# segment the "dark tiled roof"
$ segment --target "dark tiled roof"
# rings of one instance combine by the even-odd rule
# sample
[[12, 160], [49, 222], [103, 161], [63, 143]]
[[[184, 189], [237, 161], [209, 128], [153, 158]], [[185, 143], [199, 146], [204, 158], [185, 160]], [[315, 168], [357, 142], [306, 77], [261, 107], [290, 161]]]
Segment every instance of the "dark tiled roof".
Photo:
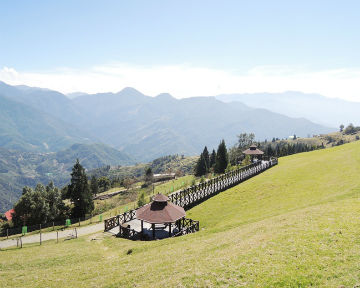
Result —
[[156, 194], [158, 195], [154, 196], [153, 201], [158, 202], [165, 202], [169, 201], [169, 198], [166, 196], [162, 194]]
[[[136, 218], [152, 224], [172, 223], [186, 216], [185, 210], [181, 207], [169, 202], [167, 196], [161, 194], [157, 194], [154, 198], [153, 202], [142, 207], [136, 210]], [[160, 198], [160, 201], [155, 200]], [[167, 199], [166, 201], [163, 200]]]

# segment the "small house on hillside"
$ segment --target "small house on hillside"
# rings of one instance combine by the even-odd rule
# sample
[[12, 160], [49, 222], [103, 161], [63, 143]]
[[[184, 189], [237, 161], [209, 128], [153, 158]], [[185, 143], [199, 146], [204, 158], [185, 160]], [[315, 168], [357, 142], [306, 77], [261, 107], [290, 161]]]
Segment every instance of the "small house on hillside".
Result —
[[261, 159], [264, 153], [263, 151], [259, 150], [255, 144], [254, 144], [249, 147], [249, 148], [242, 152], [246, 155], [250, 155], [251, 159], [253, 160], [255, 158], [259, 158]]
[[166, 174], [154, 174], [153, 176], [153, 180], [154, 182], [167, 181], [174, 179], [175, 179], [175, 173], [168, 173]]

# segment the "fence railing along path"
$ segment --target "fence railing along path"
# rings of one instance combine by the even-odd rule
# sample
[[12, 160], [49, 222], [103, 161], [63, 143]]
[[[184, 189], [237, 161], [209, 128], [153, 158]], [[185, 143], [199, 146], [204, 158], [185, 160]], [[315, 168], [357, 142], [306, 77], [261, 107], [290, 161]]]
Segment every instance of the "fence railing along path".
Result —
[[169, 197], [170, 201], [177, 205], [182, 207], [186, 210], [221, 192], [241, 183], [252, 177], [257, 175], [273, 166], [278, 164], [277, 158], [272, 158], [268, 161], [260, 161], [232, 171], [226, 173], [202, 183], [195, 185], [183, 190], [171, 193], [168, 197]]
[[[168, 195], [170, 201], [177, 205], [182, 207], [186, 210], [191, 208], [212, 197], [223, 191], [228, 189], [245, 181], [250, 178], [255, 176], [272, 167], [278, 164], [278, 158], [269, 158], [269, 161], [259, 161], [226, 173], [202, 183], [197, 184], [185, 189], [172, 193]], [[136, 219], [136, 210], [130, 210], [122, 214], [104, 220], [104, 232], [109, 231], [115, 227], [120, 226], [120, 234], [124, 233], [128, 233], [130, 236], [137, 232], [132, 229], [121, 227], [126, 222]], [[194, 232], [193, 229], [198, 230], [199, 224], [196, 220], [196, 224], [190, 224], [191, 228], [181, 232], [187, 234], [186, 231], [189, 233]], [[124, 229], [128, 229], [130, 231], [124, 231]]]

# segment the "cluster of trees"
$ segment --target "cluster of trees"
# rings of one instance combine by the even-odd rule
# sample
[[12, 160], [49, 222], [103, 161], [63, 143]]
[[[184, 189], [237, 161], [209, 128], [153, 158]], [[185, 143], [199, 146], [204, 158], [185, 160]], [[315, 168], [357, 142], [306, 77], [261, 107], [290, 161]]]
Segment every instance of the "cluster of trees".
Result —
[[37, 224], [60, 220], [67, 218], [70, 212], [69, 207], [64, 204], [60, 190], [54, 186], [53, 182], [50, 182], [46, 187], [39, 183], [34, 189], [26, 186], [23, 189], [22, 195], [14, 207], [14, 213], [12, 219], [14, 226], [29, 225]]
[[280, 157], [294, 154], [299, 153], [311, 151], [318, 149], [325, 148], [323, 144], [320, 146], [309, 145], [304, 143], [298, 143], [292, 144], [284, 142], [279, 142], [281, 143], [272, 144], [274, 143], [267, 144], [263, 143], [260, 147], [261, 150], [264, 151], [265, 155], [269, 156]]
[[201, 176], [205, 175], [210, 172], [219, 173], [224, 173], [228, 165], [228, 154], [225, 142], [226, 141], [222, 140], [219, 145], [216, 153], [214, 149], [210, 155], [206, 146], [200, 156], [195, 166], [194, 172], [195, 176]]
[[[24, 187], [22, 195], [14, 207], [14, 212], [12, 220], [14, 226], [31, 225], [55, 221], [62, 220], [71, 217], [82, 217], [91, 213], [94, 209], [93, 194], [96, 194], [99, 189], [97, 180], [92, 178], [89, 184], [85, 170], [79, 162], [78, 159], [72, 169], [70, 184], [61, 190], [54, 186], [53, 182], [51, 182], [46, 186], [39, 184], [33, 189], [29, 187]], [[64, 200], [69, 198], [71, 205], [65, 205]]]
[[342, 123], [340, 126], [340, 132], [342, 132], [347, 135], [355, 134], [356, 133], [360, 131], [360, 127], [358, 126], [354, 126], [351, 122], [345, 129], [345, 127]]

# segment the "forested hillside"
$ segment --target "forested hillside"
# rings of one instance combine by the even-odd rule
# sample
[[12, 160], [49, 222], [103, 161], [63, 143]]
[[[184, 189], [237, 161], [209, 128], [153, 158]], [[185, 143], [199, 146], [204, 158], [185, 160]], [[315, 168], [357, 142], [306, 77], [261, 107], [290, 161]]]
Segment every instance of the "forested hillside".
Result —
[[38, 183], [47, 184], [52, 180], [56, 186], [60, 187], [66, 184], [70, 178], [71, 169], [77, 158], [87, 170], [109, 165], [128, 165], [134, 163], [132, 159], [123, 153], [104, 145], [96, 144], [91, 145], [81, 144], [76, 144], [65, 150], [55, 153], [47, 153], [21, 152], [0, 148], [0, 212], [4, 212], [12, 207], [21, 194], [22, 189], [25, 185], [33, 187]]

